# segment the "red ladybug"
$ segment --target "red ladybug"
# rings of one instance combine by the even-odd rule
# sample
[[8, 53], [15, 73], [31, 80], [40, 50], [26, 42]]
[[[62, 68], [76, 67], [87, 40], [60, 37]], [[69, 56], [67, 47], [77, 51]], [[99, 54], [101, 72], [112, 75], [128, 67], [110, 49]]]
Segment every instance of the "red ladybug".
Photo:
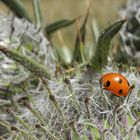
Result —
[[101, 77], [100, 82], [100, 83], [102, 87], [102, 89], [106, 90], [112, 93], [117, 96], [127, 96], [129, 94], [130, 86], [129, 82], [128, 81], [125, 77], [118, 73], [108, 73], [106, 74], [105, 74]]

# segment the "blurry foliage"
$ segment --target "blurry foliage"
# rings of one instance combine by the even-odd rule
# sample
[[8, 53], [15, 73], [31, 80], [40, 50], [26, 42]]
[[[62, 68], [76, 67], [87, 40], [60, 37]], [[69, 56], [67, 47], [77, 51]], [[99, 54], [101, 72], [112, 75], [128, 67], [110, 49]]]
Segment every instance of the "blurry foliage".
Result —
[[17, 17], [22, 18], [24, 17], [25, 18], [30, 21], [31, 21], [31, 20], [28, 14], [21, 3], [19, 1], [15, 0], [9, 0], [11, 1], [7, 0], [1, 0], [4, 4], [8, 6], [9, 8], [10, 9], [14, 12]]
[[[90, 62], [91, 56], [93, 53], [90, 52], [94, 50], [92, 49], [88, 53], [85, 42], [86, 36], [86, 28], [89, 15], [90, 11], [90, 8], [88, 8], [87, 13], [85, 16], [85, 18], [80, 28], [79, 25], [79, 18], [76, 18], [71, 20], [63, 19], [50, 24], [44, 28], [42, 25], [43, 25], [42, 15], [41, 13], [40, 4], [39, 0], [33, 0], [34, 14], [36, 25], [39, 26], [44, 29], [45, 32], [49, 40], [52, 38], [52, 33], [54, 33], [59, 30], [65, 27], [67, 27], [75, 23], [76, 21], [77, 25], [77, 34], [75, 43], [74, 50], [69, 53], [69, 55], [67, 55], [64, 57], [62, 57], [64, 50], [66, 50], [67, 46], [65, 45], [63, 46], [66, 46], [61, 48], [59, 47], [55, 49], [56, 55], [57, 56], [58, 56], [58, 61], [65, 64], [63, 65], [66, 65], [72, 63], [76, 61], [81, 63]], [[1, 1], [4, 3], [20, 18], [24, 17], [25, 18], [28, 20], [30, 19], [29, 16], [25, 16], [28, 14], [24, 14], [27, 12], [24, 12], [25, 10], [18, 1], [14, 0], [10, 1]], [[103, 53], [102, 56], [100, 57], [103, 57], [102, 60], [98, 60], [100, 59], [93, 56], [92, 56], [92, 60], [94, 59], [96, 60], [91, 62], [97, 64], [93, 64], [91, 65], [97, 65], [99, 64], [100, 69], [101, 67], [101, 63], [105, 63], [100, 61], [106, 61], [105, 64], [107, 63], [107, 57], [106, 57], [108, 53], [109, 49], [110, 48], [106, 48], [105, 50], [107, 50], [105, 53], [105, 56]], [[98, 44], [102, 41], [98, 41], [97, 49], [94, 51], [98, 54], [98, 52], [102, 52], [104, 53], [105, 52], [100, 50], [104, 50], [99, 48], [103, 48]], [[53, 41], [50, 43], [55, 46]], [[93, 49], [93, 46], [96, 46], [96, 44], [93, 44], [92, 47]], [[108, 42], [106, 46], [109, 46], [110, 42], [109, 44]], [[69, 60], [67, 61], [65, 61], [65, 59]], [[69, 57], [69, 58], [65, 58], [65, 57]], [[94, 69], [95, 66], [93, 66]], [[90, 6], [90, 3], [89, 4]], [[22, 10], [19, 10], [20, 9]], [[57, 54], [58, 52], [58, 55]], [[90, 53], [92, 54], [89, 54]], [[61, 59], [63, 60], [60, 60]]]
[[49, 25], [45, 28], [45, 31], [48, 37], [53, 33], [62, 28], [72, 25], [76, 20], [76, 19], [71, 20], [65, 19], [66, 20], [61, 20], [56, 22]]
[[85, 54], [84, 49], [83, 51], [85, 43], [86, 31], [86, 25], [88, 20], [89, 14], [89, 8], [88, 11], [86, 15], [83, 23], [81, 27], [79, 28], [81, 29], [77, 29], [78, 31], [77, 30], [77, 35], [75, 45], [73, 56], [73, 61], [82, 62], [86, 61], [85, 60], [85, 56], [86, 58]]
[[140, 64], [140, 11], [140, 1], [138, 0], [128, 0], [128, 3], [125, 9], [124, 7], [120, 12], [120, 16], [123, 17], [127, 17], [127, 20], [122, 29], [120, 32], [121, 43], [120, 52], [126, 55], [124, 55], [119, 58], [118, 56], [118, 62], [122, 61], [120, 60], [123, 59], [127, 59], [128, 63], [131, 65], [139, 66]]
[[95, 52], [95, 54], [92, 58], [91, 60], [92, 64], [91, 62], [94, 71], [99, 70], [100, 70], [104, 67], [103, 66], [107, 65], [108, 60], [108, 56], [110, 48], [110, 45], [111, 41], [113, 38], [118, 32], [121, 28], [123, 24], [124, 24], [126, 20], [122, 20], [118, 21], [108, 27], [100, 34], [97, 44]]

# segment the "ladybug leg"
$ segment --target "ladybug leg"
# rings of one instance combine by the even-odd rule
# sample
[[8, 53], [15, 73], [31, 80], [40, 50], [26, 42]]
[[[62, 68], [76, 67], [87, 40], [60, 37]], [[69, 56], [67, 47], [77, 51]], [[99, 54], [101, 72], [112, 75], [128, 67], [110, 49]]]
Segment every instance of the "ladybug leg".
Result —
[[100, 89], [102, 88], [102, 78], [99, 79]]
[[130, 97], [130, 93], [131, 95], [132, 91], [135, 87], [134, 83], [133, 86], [132, 84], [129, 88], [127, 99], [127, 103], [129, 99]]
[[103, 93], [104, 89], [103, 87], [101, 90], [101, 95]]
[[103, 87], [102, 82], [102, 78], [99, 79], [100, 89], [102, 89], [102, 85]]
[[100, 78], [99, 81], [101, 93], [102, 95], [104, 88], [102, 84], [102, 78]]

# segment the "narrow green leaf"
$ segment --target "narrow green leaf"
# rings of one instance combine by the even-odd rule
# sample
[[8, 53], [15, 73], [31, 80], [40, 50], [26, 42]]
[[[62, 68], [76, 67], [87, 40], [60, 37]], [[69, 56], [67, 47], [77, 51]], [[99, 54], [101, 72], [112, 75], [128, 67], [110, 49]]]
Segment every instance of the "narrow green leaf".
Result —
[[103, 66], [105, 66], [107, 63], [107, 59], [110, 48], [110, 43], [113, 38], [118, 32], [121, 28], [125, 21], [124, 19], [119, 21], [118, 21], [108, 27], [102, 32], [101, 33], [98, 39], [97, 45], [96, 48], [95, 53], [91, 60], [92, 67], [94, 71], [99, 70], [101, 70]]
[[37, 26], [40, 26], [38, 27], [42, 26], [43, 21], [42, 20], [41, 8], [40, 7], [41, 5], [40, 0], [33, 0], [33, 2], [34, 14]]
[[0, 47], [0, 51], [3, 53], [9, 58], [20, 64], [28, 70], [35, 75], [40, 77], [44, 77], [50, 79], [50, 73], [47, 69], [47, 68], [42, 65], [41, 65], [32, 59], [29, 58], [20, 54], [14, 50], [11, 50], [5, 47], [1, 46]]
[[45, 28], [45, 31], [48, 36], [53, 33], [62, 28], [72, 25], [76, 20], [77, 19], [69, 20], [65, 19], [67, 20], [61, 20], [53, 23], [49, 25]]
[[89, 9], [86, 15], [83, 23], [81, 27], [80, 26], [80, 30], [78, 34], [77, 35], [75, 44], [75, 48], [73, 57], [73, 61], [75, 61], [75, 60], [79, 62], [85, 61], [85, 57], [84, 50], [83, 45], [84, 47], [86, 32], [86, 24], [88, 19], [89, 13]]
[[13, 11], [17, 16], [17, 17], [21, 18], [25, 18], [29, 21], [31, 21], [31, 20], [28, 14], [22, 5], [20, 1], [19, 3], [19, 0], [1, 0], [8, 8], [9, 6], [9, 10], [10, 8], [12, 12]]
[[60, 59], [59, 63], [60, 62], [63, 62], [61, 63], [65, 65], [66, 63], [66, 65], [71, 63], [72, 59], [72, 54], [70, 50], [67, 46], [62, 46], [61, 48], [57, 48], [56, 46], [56, 50]]
[[92, 30], [93, 37], [96, 43], [98, 41], [99, 33], [99, 29], [98, 24], [96, 20], [97, 19], [93, 19], [91, 27], [91, 32]]

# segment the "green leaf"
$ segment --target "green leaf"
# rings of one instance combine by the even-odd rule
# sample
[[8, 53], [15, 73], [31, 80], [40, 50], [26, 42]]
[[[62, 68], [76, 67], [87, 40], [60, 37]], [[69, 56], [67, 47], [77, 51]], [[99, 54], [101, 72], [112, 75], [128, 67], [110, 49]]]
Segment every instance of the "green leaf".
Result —
[[76, 19], [70, 20], [64, 19], [66, 20], [61, 20], [53, 23], [49, 25], [45, 28], [45, 31], [48, 36], [60, 29], [71, 25], [76, 21]]
[[85, 134], [79, 139], [82, 140], [90, 140], [86, 134]]
[[93, 137], [98, 140], [100, 140], [101, 136], [100, 135], [99, 129], [95, 127], [91, 127], [90, 130], [93, 134]]
[[0, 47], [0, 51], [3, 53], [9, 58], [20, 64], [28, 70], [35, 75], [39, 77], [44, 77], [50, 79], [51, 76], [49, 75], [51, 75], [49, 70], [47, 70], [47, 68], [40, 64], [35, 61], [34, 60], [20, 54], [16, 51], [15, 50], [11, 50], [5, 47], [1, 46]]
[[118, 32], [119, 31], [126, 20], [123, 19], [123, 20], [118, 21], [108, 27], [102, 32], [101, 32], [99, 37], [98, 40], [94, 56], [91, 59], [91, 64], [94, 71], [101, 70], [103, 67], [104, 66], [107, 64], [107, 59], [110, 48], [110, 45], [111, 41], [113, 38]]
[[104, 129], [109, 129], [110, 126], [108, 120], [106, 118], [104, 121]]
[[32, 0], [33, 4], [34, 12], [35, 19], [36, 21], [36, 25], [40, 27], [40, 25], [41, 27], [43, 22], [42, 19], [41, 8], [41, 4], [40, 0]]
[[73, 57], [73, 61], [75, 61], [75, 60], [79, 62], [81, 62], [85, 61], [84, 45], [85, 41], [86, 31], [86, 24], [88, 19], [89, 13], [89, 8], [88, 11], [86, 15], [83, 23], [81, 27], [80, 26], [80, 30], [77, 35], [75, 44], [75, 48]]
[[16, 17], [23, 18], [24, 17], [25, 18], [30, 21], [31, 21], [30, 17], [29, 16], [21, 3], [21, 2], [18, 1], [20, 0], [1, 0], [8, 8], [9, 6], [9, 10], [10, 9], [18, 16]]
[[135, 121], [131, 116], [129, 113], [127, 116], [127, 120], [128, 126], [132, 126], [133, 125]]

